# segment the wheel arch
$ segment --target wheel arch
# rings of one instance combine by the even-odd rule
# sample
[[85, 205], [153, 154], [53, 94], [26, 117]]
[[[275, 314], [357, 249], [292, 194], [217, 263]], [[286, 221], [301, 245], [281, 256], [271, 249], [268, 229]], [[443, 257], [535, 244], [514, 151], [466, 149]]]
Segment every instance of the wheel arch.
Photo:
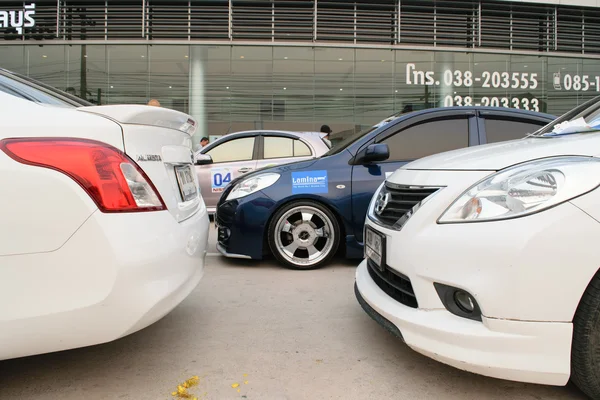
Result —
[[594, 281], [595, 280], [600, 280], [600, 267], [598, 267], [589, 277], [585, 284], [579, 285], [578, 284], [579, 294], [578, 296], [579, 298], [572, 312], [571, 319], [570, 323], [574, 321], [577, 311], [581, 308], [584, 297], [586, 293]]

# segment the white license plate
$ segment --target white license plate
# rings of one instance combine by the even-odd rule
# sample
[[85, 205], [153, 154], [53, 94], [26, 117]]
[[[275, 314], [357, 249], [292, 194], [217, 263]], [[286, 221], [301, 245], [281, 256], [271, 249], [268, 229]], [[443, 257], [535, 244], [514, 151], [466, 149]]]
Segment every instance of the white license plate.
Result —
[[191, 166], [176, 166], [175, 171], [176, 175], [179, 186], [180, 192], [184, 202], [186, 202], [195, 199], [198, 195], [198, 189], [194, 178], [193, 171]]
[[365, 252], [367, 257], [373, 261], [380, 270], [385, 270], [384, 261], [385, 263], [384, 255], [384, 236], [367, 227], [365, 231]]

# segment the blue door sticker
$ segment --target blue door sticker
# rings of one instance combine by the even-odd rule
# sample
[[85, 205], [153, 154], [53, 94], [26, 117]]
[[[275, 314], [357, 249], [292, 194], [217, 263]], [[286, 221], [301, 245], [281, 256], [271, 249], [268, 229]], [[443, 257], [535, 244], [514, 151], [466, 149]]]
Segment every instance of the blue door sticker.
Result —
[[328, 193], [328, 176], [326, 170], [321, 170], [315, 171], [292, 172], [292, 194], [313, 193]]

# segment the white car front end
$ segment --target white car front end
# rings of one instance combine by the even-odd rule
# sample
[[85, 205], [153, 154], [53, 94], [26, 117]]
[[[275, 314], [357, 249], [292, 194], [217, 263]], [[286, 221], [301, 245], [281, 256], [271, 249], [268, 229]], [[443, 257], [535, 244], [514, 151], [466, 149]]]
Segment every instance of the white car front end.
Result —
[[108, 342], [142, 329], [160, 319], [180, 303], [197, 285], [203, 275], [209, 224], [208, 217], [193, 171], [190, 134], [184, 130], [167, 126], [167, 122], [187, 118], [184, 114], [142, 106], [91, 107], [78, 109], [59, 109], [21, 100], [0, 93], [3, 114], [3, 131], [0, 137], [0, 179], [3, 183], [3, 194], [0, 198], [0, 218], [2, 222], [0, 250], [0, 360], [62, 350]]
[[[595, 134], [551, 139], [529, 139], [454, 151], [416, 161], [395, 172], [384, 184], [391, 193], [389, 198], [375, 194], [366, 220], [365, 249], [367, 256], [356, 271], [356, 294], [365, 311], [405, 341], [414, 350], [457, 368], [488, 376], [510, 380], [557, 385], [565, 385], [571, 376], [571, 349], [573, 334], [573, 318], [583, 294], [598, 270], [600, 259], [597, 252], [600, 225], [594, 217], [594, 205], [600, 201], [600, 174], [595, 176], [600, 160], [592, 157], [600, 145], [600, 135]], [[495, 203], [477, 203], [476, 211], [485, 217], [478, 220], [466, 211], [462, 214], [453, 208], [464, 194], [483, 193], [482, 182], [513, 166], [529, 171], [529, 162], [540, 159], [559, 160], [557, 164], [548, 164], [542, 169], [558, 176], [564, 171], [566, 179], [558, 185], [575, 182], [577, 188], [570, 192], [558, 190], [554, 204], [537, 199], [530, 209], [504, 215]], [[491, 198], [508, 202], [503, 184], [485, 190], [496, 190]], [[411, 211], [398, 218], [386, 211], [386, 207], [402, 208], [407, 205]], [[569, 170], [573, 153], [584, 166]], [[528, 184], [536, 180], [528, 176]]]

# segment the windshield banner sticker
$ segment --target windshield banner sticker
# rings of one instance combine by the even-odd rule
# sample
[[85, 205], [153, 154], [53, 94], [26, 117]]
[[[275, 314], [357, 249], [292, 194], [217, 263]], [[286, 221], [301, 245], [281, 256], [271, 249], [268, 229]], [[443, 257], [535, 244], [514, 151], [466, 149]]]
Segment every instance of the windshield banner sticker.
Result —
[[317, 171], [292, 172], [292, 194], [315, 193], [328, 193], [328, 175], [326, 170], [320, 170]]

